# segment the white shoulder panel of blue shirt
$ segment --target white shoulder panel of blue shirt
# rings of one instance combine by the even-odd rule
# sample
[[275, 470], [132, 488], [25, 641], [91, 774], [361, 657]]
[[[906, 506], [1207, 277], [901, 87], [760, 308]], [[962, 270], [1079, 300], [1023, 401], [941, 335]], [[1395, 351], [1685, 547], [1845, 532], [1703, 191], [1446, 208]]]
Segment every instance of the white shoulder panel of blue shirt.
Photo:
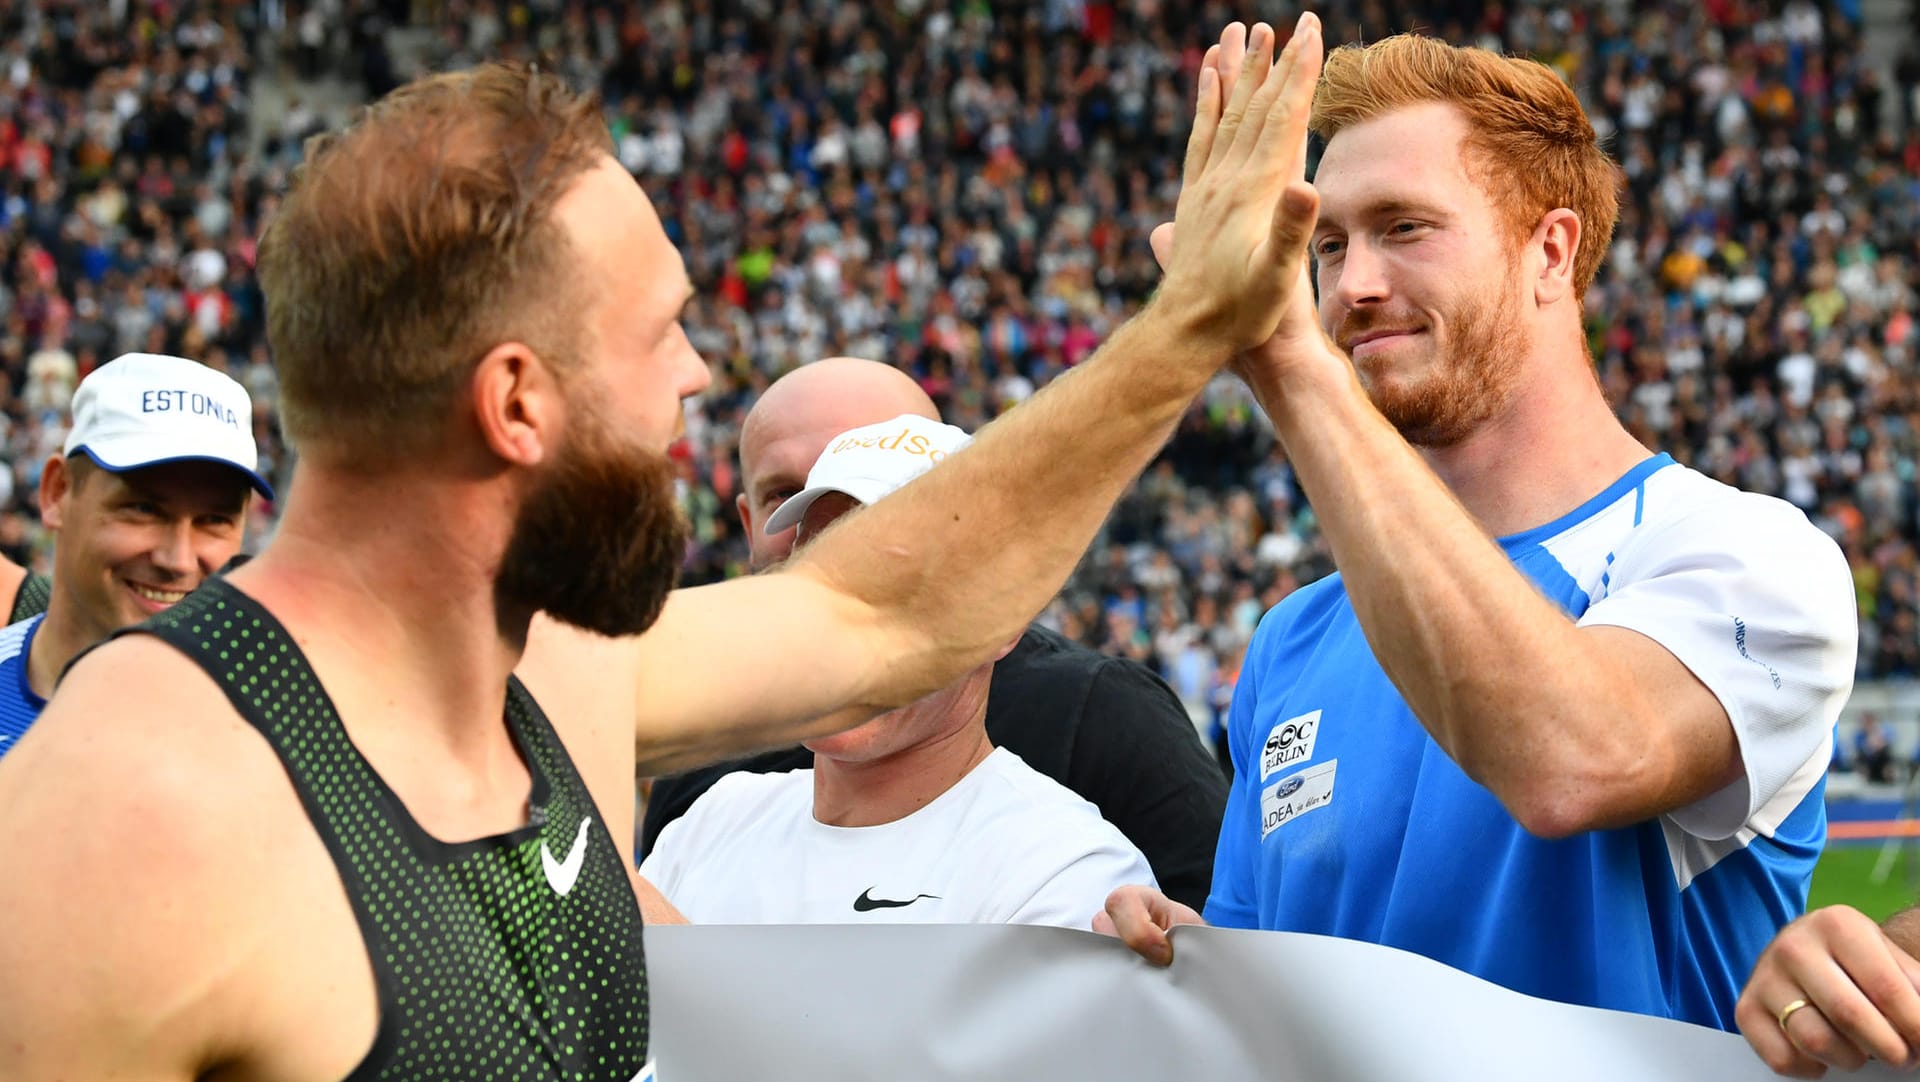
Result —
[[1732, 1029], [1734, 1002], [1757, 956], [1776, 930], [1803, 910], [1813, 866], [1826, 838], [1824, 787], [1832, 728], [1852, 687], [1858, 629], [1851, 575], [1838, 547], [1790, 503], [1733, 489], [1659, 455], [1646, 460], [1577, 510], [1548, 525], [1499, 541], [1513, 563], [1582, 626], [1613, 625], [1643, 633], [1673, 653], [1719, 698], [1733, 723], [1745, 767], [1740, 779], [1694, 804], [1631, 827], [1547, 840], [1531, 835], [1434, 743], [1377, 665], [1338, 574], [1298, 590], [1266, 615], [1250, 647], [1230, 712], [1229, 737], [1236, 770], [1205, 915], [1212, 924], [1326, 934], [1405, 948], [1530, 995]]
[[27, 660], [32, 640], [45, 614], [37, 614], [27, 619], [0, 629], [0, 756], [4, 756], [40, 715], [46, 701], [33, 692], [28, 681]]

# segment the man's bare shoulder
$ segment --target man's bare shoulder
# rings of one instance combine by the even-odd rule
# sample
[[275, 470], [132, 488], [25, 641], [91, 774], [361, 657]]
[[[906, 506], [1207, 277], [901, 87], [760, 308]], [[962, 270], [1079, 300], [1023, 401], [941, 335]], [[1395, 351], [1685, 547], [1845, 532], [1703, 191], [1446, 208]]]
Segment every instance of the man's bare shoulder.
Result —
[[[610, 747], [615, 739], [634, 749], [617, 753], [651, 777], [850, 726], [933, 687], [904, 687], [882, 702], [862, 702], [860, 691], [880, 681], [877, 672], [927, 656], [928, 640], [884, 624], [874, 607], [839, 591], [815, 569], [792, 563], [775, 572], [673, 591], [654, 625], [639, 636], [608, 639], [570, 628], [542, 616], [534, 620], [517, 671], [580, 759], [583, 747]], [[602, 719], [598, 733], [586, 735], [578, 718]]]
[[[202, 919], [150, 903], [174, 891], [218, 909], [228, 904], [228, 880], [256, 872], [253, 845], [285, 840], [286, 812], [299, 813], [297, 800], [269, 745], [241, 719], [209, 676], [172, 648], [143, 635], [113, 641], [84, 656], [61, 684], [40, 718], [0, 765], [0, 847], [13, 871], [29, 865], [61, 880], [61, 893], [100, 899], [139, 923]], [[81, 930], [111, 938], [116, 928]], [[123, 904], [137, 893], [142, 904]]]
[[[120, 1076], [187, 1079], [214, 1065], [258, 1056], [262, 1032], [291, 1017], [281, 972], [302, 973], [312, 966], [302, 942], [332, 942], [334, 925], [354, 929], [323, 849], [271, 747], [240, 717], [208, 674], [156, 638], [132, 635], [91, 651], [68, 674], [40, 718], [0, 764], [0, 851], [7, 855], [0, 893], [0, 973], [59, 973], [58, 981], [0, 980], [0, 1076]], [[289, 921], [335, 910], [343, 917], [296, 934]]]
[[530, 626], [527, 647], [514, 671], [554, 726], [576, 762], [583, 766], [611, 756], [625, 764], [614, 771], [624, 788], [631, 789], [637, 654], [637, 639], [601, 637], [541, 615]]
[[[0, 775], [0, 794], [33, 785], [40, 775], [55, 774], [60, 786], [106, 795], [117, 792], [138, 793], [163, 807], [214, 805], [234, 802], [234, 784], [245, 778], [230, 757], [238, 744], [258, 751], [271, 766], [271, 751], [245, 723], [210, 676], [179, 651], [150, 636], [136, 635], [110, 641], [82, 656], [68, 672], [40, 717], [6, 760], [10, 770]], [[120, 804], [109, 800], [97, 810], [110, 815]]]
[[515, 671], [554, 728], [593, 797], [615, 839], [632, 836], [635, 768], [635, 640], [597, 636], [540, 614], [530, 627], [527, 648]]
[[[530, 624], [526, 648], [514, 672], [544, 704], [546, 698], [582, 685], [606, 685], [610, 691], [616, 677], [632, 677], [640, 640], [636, 637], [612, 638], [582, 630], [539, 613]], [[630, 694], [630, 687], [620, 687], [620, 694]]]

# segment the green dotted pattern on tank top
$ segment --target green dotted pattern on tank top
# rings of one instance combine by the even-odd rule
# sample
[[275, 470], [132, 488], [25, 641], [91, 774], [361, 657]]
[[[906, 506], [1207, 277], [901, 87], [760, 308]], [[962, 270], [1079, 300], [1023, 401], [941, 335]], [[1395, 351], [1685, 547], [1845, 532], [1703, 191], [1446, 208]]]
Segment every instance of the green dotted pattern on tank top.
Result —
[[629, 1082], [647, 1060], [648, 1010], [641, 921], [623, 862], [603, 824], [590, 829], [580, 876], [564, 898], [550, 885], [540, 857], [543, 841], [555, 862], [565, 862], [593, 805], [551, 727], [517, 680], [510, 684], [507, 714], [551, 788], [540, 834], [515, 845], [499, 838], [450, 847], [424, 838], [352, 745], [301, 652], [272, 617], [224, 582], [215, 580], [145, 626], [200, 662], [279, 753], [357, 904], [365, 942], [383, 984], [381, 1055], [362, 1064], [353, 1079]]
[[17, 590], [9, 623], [16, 623], [45, 612], [50, 602], [51, 590], [51, 580], [48, 576], [35, 572], [30, 572], [25, 576]]

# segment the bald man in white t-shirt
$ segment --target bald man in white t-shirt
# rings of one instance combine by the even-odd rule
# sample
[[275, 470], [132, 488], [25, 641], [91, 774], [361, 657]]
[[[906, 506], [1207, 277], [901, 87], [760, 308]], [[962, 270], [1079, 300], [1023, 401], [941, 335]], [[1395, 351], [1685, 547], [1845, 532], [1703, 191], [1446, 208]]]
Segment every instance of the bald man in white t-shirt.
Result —
[[[1117, 886], [1155, 882], [1144, 857], [1093, 805], [988, 740], [984, 720], [992, 662], [938, 692], [850, 731], [811, 742], [814, 768], [773, 774], [734, 773], [722, 779], [664, 830], [640, 871], [686, 920], [696, 923], [1026, 923], [1085, 928]], [[898, 488], [969, 441], [961, 430], [912, 414], [849, 431], [831, 440], [809, 475], [806, 489], [784, 502], [762, 527], [771, 534], [797, 527], [803, 544], [843, 515]], [[649, 908], [649, 920], [672, 919]]]

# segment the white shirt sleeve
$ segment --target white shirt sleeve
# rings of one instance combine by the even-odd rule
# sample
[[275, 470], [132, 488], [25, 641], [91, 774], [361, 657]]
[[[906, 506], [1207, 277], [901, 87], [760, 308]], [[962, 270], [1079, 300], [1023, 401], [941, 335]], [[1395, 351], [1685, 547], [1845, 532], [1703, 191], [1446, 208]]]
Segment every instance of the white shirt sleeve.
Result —
[[1730, 838], [1766, 805], [1813, 754], [1824, 757], [1832, 728], [1852, 688], [1858, 636], [1857, 611], [1850, 571], [1837, 546], [1796, 508], [1780, 500], [1726, 489], [1700, 500], [1668, 520], [1635, 531], [1614, 555], [1605, 594], [1579, 619], [1582, 626], [1607, 625], [1630, 629], [1661, 643], [1716, 695], [1731, 720], [1743, 761], [1743, 776], [1731, 785], [1667, 816], [1687, 833], [1706, 839]]
[[655, 844], [639, 867], [639, 874], [655, 887], [669, 902], [673, 902], [685, 869], [683, 854], [686, 848], [682, 843], [688, 830], [688, 821], [704, 799], [704, 794], [679, 817], [665, 827], [656, 839]]
[[717, 841], [733, 836], [740, 803], [739, 795], [761, 776], [737, 771], [721, 777], [690, 805], [682, 815], [664, 827], [638, 872], [686, 916], [688, 876], [703, 857], [710, 860]]
[[1112, 828], [1112, 839], [1097, 845], [1068, 860], [1016, 908], [1006, 923], [1055, 926], [1090, 931], [1094, 915], [1104, 908], [1107, 897], [1119, 886], [1137, 884], [1158, 887], [1144, 856]]

